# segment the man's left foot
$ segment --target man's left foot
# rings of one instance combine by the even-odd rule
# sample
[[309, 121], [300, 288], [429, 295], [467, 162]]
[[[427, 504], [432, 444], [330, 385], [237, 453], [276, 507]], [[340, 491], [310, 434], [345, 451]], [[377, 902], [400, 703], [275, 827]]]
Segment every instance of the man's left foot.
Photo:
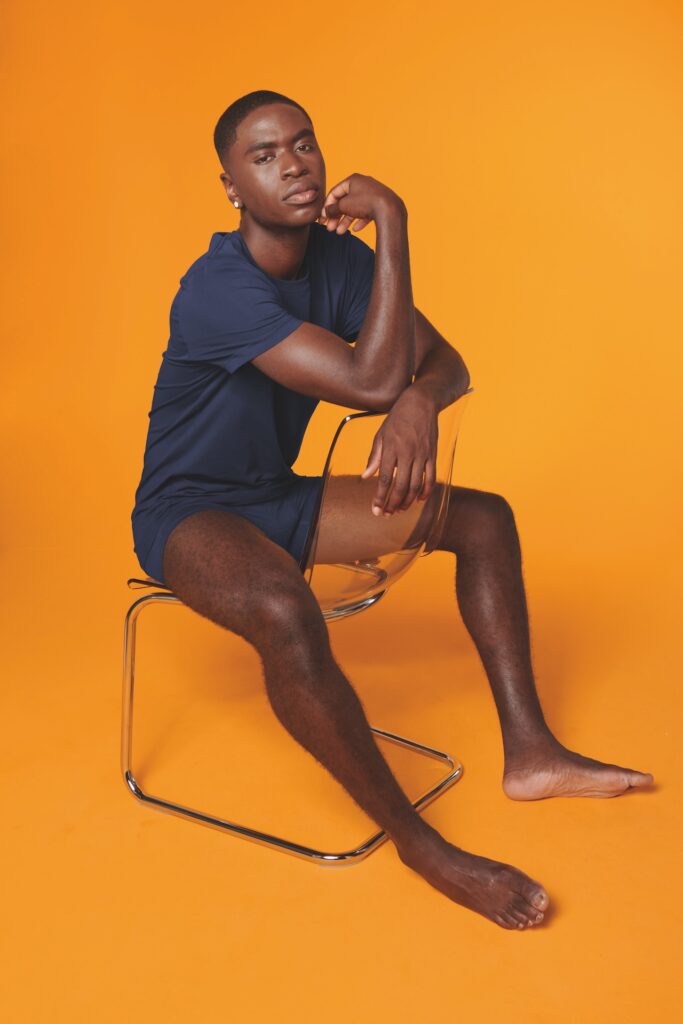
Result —
[[570, 750], [555, 740], [525, 750], [518, 754], [507, 756], [503, 778], [503, 789], [507, 796], [515, 800], [533, 800], [559, 796], [614, 797], [627, 791], [653, 784], [653, 775], [590, 759]]

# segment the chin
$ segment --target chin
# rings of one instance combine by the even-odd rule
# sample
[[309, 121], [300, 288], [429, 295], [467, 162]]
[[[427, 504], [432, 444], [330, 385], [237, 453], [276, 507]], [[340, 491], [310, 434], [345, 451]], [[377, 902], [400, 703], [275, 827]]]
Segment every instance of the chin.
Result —
[[317, 221], [322, 209], [322, 204], [315, 204], [303, 207], [294, 210], [293, 214], [288, 219], [287, 223], [291, 225], [306, 224]]

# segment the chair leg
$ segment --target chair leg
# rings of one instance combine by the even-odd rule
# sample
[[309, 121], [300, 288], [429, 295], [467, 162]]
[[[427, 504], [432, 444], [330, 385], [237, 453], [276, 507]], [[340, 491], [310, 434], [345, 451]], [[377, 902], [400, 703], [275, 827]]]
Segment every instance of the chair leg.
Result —
[[[154, 602], [183, 604], [173, 593], [156, 592], [141, 597], [133, 603], [126, 614], [124, 626], [124, 655], [121, 760], [122, 774], [127, 787], [133, 796], [154, 809], [180, 816], [269, 847], [324, 866], [338, 866], [349, 863], [356, 863], [365, 858], [390, 838], [382, 829], [354, 848], [340, 852], [325, 852], [223, 819], [146, 793], [135, 778], [132, 769], [132, 741], [136, 632], [137, 619], [143, 608]], [[463, 766], [448, 754], [399, 735], [371, 726], [373, 733], [383, 740], [397, 744], [414, 752], [440, 761], [449, 766], [446, 775], [412, 804], [417, 809], [427, 806], [461, 778]]]

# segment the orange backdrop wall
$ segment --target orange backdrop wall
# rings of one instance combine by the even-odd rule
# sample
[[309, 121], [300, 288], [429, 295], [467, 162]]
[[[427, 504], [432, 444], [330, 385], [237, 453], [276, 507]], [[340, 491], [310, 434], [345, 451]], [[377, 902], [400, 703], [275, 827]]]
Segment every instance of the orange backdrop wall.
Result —
[[[674, 0], [447, 3], [250, 4], [8, 1], [2, 12], [4, 82], [3, 183], [3, 660], [4, 932], [7, 1021], [413, 1020], [441, 1013], [473, 1021], [654, 1021], [674, 1019], [682, 1004], [674, 951], [681, 937], [680, 659], [682, 98], [683, 10]], [[139, 572], [129, 526], [156, 374], [168, 337], [168, 310], [180, 278], [214, 233], [239, 223], [222, 190], [211, 132], [232, 99], [262, 87], [297, 98], [313, 117], [331, 185], [355, 170], [382, 179], [407, 201], [415, 303], [465, 358], [474, 386], [456, 453], [456, 483], [503, 493], [513, 505], [521, 538], [538, 686], [551, 723], [564, 743], [589, 755], [655, 773], [655, 791], [613, 801], [564, 800], [514, 806], [501, 792], [501, 741], [486, 678], [454, 604], [452, 556], [434, 553], [379, 607], [334, 632], [335, 649], [373, 722], [458, 753], [467, 768], [462, 783], [424, 816], [464, 848], [513, 863], [544, 882], [558, 912], [535, 933], [510, 934], [448, 902], [402, 866], [389, 845], [353, 872], [328, 872], [137, 806], [126, 793], [118, 769], [122, 622], [132, 597], [124, 581]], [[275, 722], [264, 695], [255, 652], [185, 609], [156, 618], [141, 638], [139, 756], [153, 788], [236, 817], [246, 777], [243, 816], [315, 839], [324, 817], [349, 841], [369, 828], [365, 816]], [[406, 788], [420, 788], [408, 763], [395, 762]], [[270, 788], [270, 772], [289, 774], [277, 795]]]

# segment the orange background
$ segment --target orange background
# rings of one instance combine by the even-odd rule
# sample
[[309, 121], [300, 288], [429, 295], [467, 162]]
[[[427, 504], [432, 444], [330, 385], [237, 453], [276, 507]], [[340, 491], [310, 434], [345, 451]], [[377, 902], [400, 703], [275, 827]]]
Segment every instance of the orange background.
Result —
[[[681, 249], [681, 7], [675, 2], [482, 3], [234, 5], [213, 2], [15, 3], [4, 4], [4, 331], [3, 728], [3, 1010], [8, 1021], [310, 1021], [459, 1019], [477, 1022], [612, 1022], [673, 1020], [680, 1013], [681, 837], [680, 541]], [[206, 249], [212, 232], [238, 226], [219, 181], [211, 131], [220, 113], [238, 96], [257, 88], [272, 88], [300, 101], [313, 119], [326, 160], [329, 186], [356, 169], [387, 182], [407, 201], [415, 302], [466, 359], [474, 385], [456, 454], [455, 482], [505, 494], [515, 511], [522, 544], [537, 682], [549, 721], [562, 741], [585, 754], [654, 773], [657, 789], [630, 797], [514, 803], [501, 793], [501, 738], [485, 675], [454, 603], [452, 555], [431, 554], [375, 609], [330, 628], [336, 655], [363, 700], [370, 722], [456, 754], [466, 766], [462, 781], [423, 814], [454, 843], [520, 867], [545, 884], [556, 910], [542, 929], [510, 933], [448, 901], [402, 865], [390, 843], [349, 871], [327, 870], [134, 804], [118, 771], [123, 616], [135, 596], [124, 582], [139, 573], [129, 529], [154, 382], [168, 335], [168, 310], [182, 272]], [[278, 724], [267, 702], [254, 649], [186, 609], [154, 606], [139, 629], [136, 772], [151, 791], [296, 840], [347, 845], [370, 835], [371, 823], [341, 788]], [[407, 791], [421, 792], [423, 766], [382, 747]]]

